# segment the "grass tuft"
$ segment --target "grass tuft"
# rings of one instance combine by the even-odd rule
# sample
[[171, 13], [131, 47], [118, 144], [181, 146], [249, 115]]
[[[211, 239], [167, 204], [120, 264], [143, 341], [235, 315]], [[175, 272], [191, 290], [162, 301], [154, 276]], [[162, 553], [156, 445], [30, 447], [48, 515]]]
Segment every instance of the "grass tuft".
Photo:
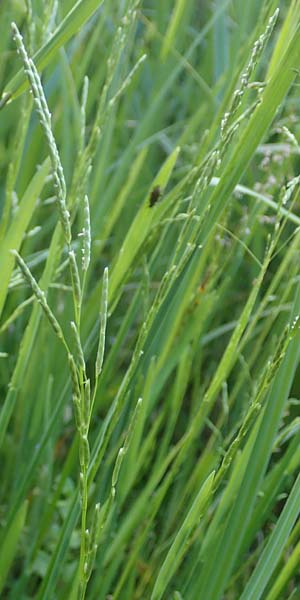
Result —
[[196, 0], [50, 1], [4, 2], [0, 23], [0, 162], [0, 428], [1, 476], [0, 595], [6, 598], [92, 600], [232, 600], [286, 600], [299, 597], [300, 402], [299, 171], [299, 47], [300, 1], [221, 0], [216, 8], [211, 0]]

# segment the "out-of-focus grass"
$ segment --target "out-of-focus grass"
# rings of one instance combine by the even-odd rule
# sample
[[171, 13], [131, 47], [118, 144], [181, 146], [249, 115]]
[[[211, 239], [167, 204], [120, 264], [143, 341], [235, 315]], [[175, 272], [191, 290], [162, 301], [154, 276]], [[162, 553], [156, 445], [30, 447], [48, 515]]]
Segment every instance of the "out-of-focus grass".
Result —
[[0, 114], [0, 272], [0, 435], [2, 468], [0, 558], [0, 593], [7, 598], [173, 599], [285, 599], [299, 595], [299, 417], [299, 189], [298, 46], [300, 2], [225, 0], [221, 2], [182, 0], [45, 2], [4, 2], [0, 10], [0, 33], [2, 108]]

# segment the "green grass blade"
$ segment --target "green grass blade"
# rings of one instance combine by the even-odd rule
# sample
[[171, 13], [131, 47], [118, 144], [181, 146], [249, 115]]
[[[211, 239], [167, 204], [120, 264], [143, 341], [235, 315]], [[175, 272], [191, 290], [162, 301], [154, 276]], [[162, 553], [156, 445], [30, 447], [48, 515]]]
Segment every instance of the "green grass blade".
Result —
[[203, 511], [209, 499], [212, 489], [214, 477], [214, 471], [203, 484], [181, 526], [178, 531], [158, 574], [153, 591], [151, 596], [151, 600], [160, 600], [165, 592], [166, 588], [174, 573], [179, 566], [184, 556], [185, 546], [190, 535], [193, 530], [200, 521], [202, 511]]
[[175, 40], [177, 31], [180, 26], [180, 23], [184, 13], [185, 8], [187, 3], [183, 0], [176, 0], [172, 15], [170, 20], [168, 28], [164, 36], [162, 48], [161, 53], [162, 60], [166, 59]]
[[[109, 294], [109, 304], [114, 297], [122, 281], [128, 274], [131, 265], [134, 259], [137, 255], [151, 228], [153, 221], [158, 221], [161, 211], [164, 207], [160, 207], [156, 205], [151, 208], [149, 204], [150, 191], [136, 216], [129, 230], [126, 238], [123, 244], [118, 258], [111, 272]], [[175, 149], [163, 165], [152, 183], [152, 190], [158, 186], [161, 188], [161, 192], [163, 192], [168, 182], [176, 163], [179, 152], [179, 147]]]
[[[243, 540], [246, 527], [249, 521], [258, 490], [267, 466], [285, 402], [286, 402], [300, 357], [300, 349], [299, 344], [300, 336], [298, 332], [288, 350], [281, 366], [275, 378], [268, 398], [268, 402], [261, 421], [254, 448], [251, 454], [239, 493], [226, 522], [226, 526], [218, 544], [209, 557], [209, 568], [206, 563], [205, 575], [200, 583], [200, 590], [205, 590], [207, 600], [219, 597], [226, 586]], [[298, 288], [294, 306], [293, 315], [299, 314], [300, 309], [300, 288]]]
[[24, 527], [28, 506], [28, 501], [25, 501], [20, 508], [16, 515], [14, 520], [2, 541], [2, 549], [0, 557], [0, 592], [2, 595], [8, 573], [15, 558], [16, 553], [17, 553], [20, 536]]
[[12, 273], [15, 261], [13, 256], [10, 251], [14, 249], [19, 251], [23, 237], [31, 220], [40, 192], [43, 188], [45, 181], [50, 169], [50, 162], [47, 158], [32, 179], [20, 203], [18, 211], [5, 236], [0, 243], [0, 265], [1, 275], [0, 298], [0, 315], [1, 315], [7, 294], [8, 286]]
[[[60, 48], [69, 41], [69, 40], [84, 24], [102, 4], [104, 0], [78, 0], [71, 10], [66, 16], [48, 41], [33, 57], [34, 62], [38, 70], [41, 70], [50, 63], [53, 57]], [[28, 86], [23, 70], [20, 70], [9, 82], [3, 91], [0, 103], [0, 108], [10, 101], [18, 97]]]
[[300, 557], [300, 541], [295, 547], [282, 568], [271, 589], [267, 595], [265, 600], [279, 600], [282, 596], [282, 592], [298, 568]]
[[300, 512], [300, 474], [295, 482], [290, 494], [276, 525], [273, 530], [269, 540], [254, 571], [251, 576], [241, 597], [241, 600], [260, 600], [276, 566], [282, 554], [285, 545], [292, 528]]

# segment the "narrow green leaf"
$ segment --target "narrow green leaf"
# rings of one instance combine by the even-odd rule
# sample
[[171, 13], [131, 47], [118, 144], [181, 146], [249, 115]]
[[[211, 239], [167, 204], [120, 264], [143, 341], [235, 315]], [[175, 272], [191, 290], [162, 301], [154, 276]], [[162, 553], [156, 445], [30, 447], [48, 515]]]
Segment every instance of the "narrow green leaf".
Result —
[[110, 279], [109, 300], [113, 299], [118, 288], [122, 281], [126, 276], [133, 261], [137, 255], [142, 244], [145, 240], [150, 229], [154, 221], [158, 221], [161, 211], [159, 205], [156, 205], [151, 208], [149, 205], [149, 198], [152, 190], [158, 186], [161, 188], [161, 192], [163, 192], [168, 182], [174, 168], [179, 152], [180, 148], [176, 148], [166, 161], [153, 181], [151, 189], [147, 195], [143, 205], [138, 212], [128, 232], [112, 271]]
[[[244, 538], [246, 528], [250, 520], [255, 500], [272, 451], [274, 441], [284, 406], [288, 396], [300, 357], [300, 336], [299, 331], [292, 341], [279, 370], [275, 377], [268, 397], [266, 409], [259, 423], [259, 427], [254, 447], [248, 460], [247, 468], [243, 477], [239, 492], [228, 516], [225, 527], [218, 543], [211, 552], [205, 565], [203, 576], [199, 581], [198, 593], [205, 593], [207, 600], [212, 600], [220, 595], [226, 586]], [[293, 309], [292, 318], [300, 313], [300, 287], [298, 287]]]
[[2, 593], [8, 573], [12, 565], [16, 555], [19, 541], [24, 525], [28, 507], [28, 501], [26, 500], [21, 506], [16, 514], [14, 519], [1, 544], [0, 561], [0, 593]]
[[33, 177], [27, 188], [21, 201], [17, 212], [4, 238], [0, 243], [0, 269], [1, 275], [0, 298], [0, 315], [1, 315], [8, 291], [8, 286], [14, 266], [15, 260], [14, 256], [10, 252], [12, 249], [19, 250], [23, 238], [31, 219], [40, 193], [43, 188], [45, 181], [50, 169], [50, 160], [46, 159]]
[[[55, 54], [84, 24], [102, 4], [104, 0], [78, 0], [77, 2], [63, 20], [49, 40], [32, 58], [38, 70], [42, 70], [46, 66], [47, 66]], [[9, 82], [2, 93], [2, 99], [0, 102], [0, 108], [4, 106], [7, 102], [12, 100], [19, 96], [28, 86], [25, 76], [24, 71], [20, 70]]]
[[300, 475], [298, 475], [287, 501], [275, 526], [268, 542], [254, 571], [251, 576], [241, 597], [241, 600], [260, 600], [284, 549], [287, 540], [293, 526], [300, 512]]
[[176, 38], [176, 33], [179, 26], [186, 7], [186, 0], [176, 0], [172, 15], [166, 32], [163, 39], [163, 44], [161, 52], [162, 61], [166, 59], [174, 42]]
[[203, 484], [180, 528], [178, 531], [158, 574], [153, 591], [151, 596], [151, 600], [161, 600], [169, 582], [177, 569], [183, 558], [185, 553], [185, 545], [191, 533], [199, 522], [206, 505], [209, 499], [212, 489], [214, 477], [214, 472], [212, 472]]

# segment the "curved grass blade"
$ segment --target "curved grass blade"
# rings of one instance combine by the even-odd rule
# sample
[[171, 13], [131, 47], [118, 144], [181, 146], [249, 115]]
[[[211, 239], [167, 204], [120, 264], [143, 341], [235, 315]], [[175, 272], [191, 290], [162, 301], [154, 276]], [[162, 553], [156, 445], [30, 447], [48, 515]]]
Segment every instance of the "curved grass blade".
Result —
[[[47, 43], [33, 56], [33, 60], [38, 70], [41, 70], [48, 65], [53, 57], [60, 48], [69, 41], [69, 40], [84, 24], [102, 4], [104, 0], [79, 0], [66, 16], [56, 30]], [[22, 69], [9, 81], [2, 94], [2, 98], [0, 101], [0, 109], [8, 102], [18, 97], [21, 93], [27, 89], [28, 85], [23, 69]]]
[[[240, 486], [240, 490], [229, 514], [223, 533], [219, 538], [219, 543], [212, 550], [203, 570], [203, 576], [199, 582], [198, 591], [200, 595], [205, 592], [205, 597], [209, 600], [219, 598], [226, 586], [244, 539], [247, 526], [250, 520], [255, 500], [271, 455], [275, 438], [284, 406], [288, 396], [300, 358], [300, 349], [299, 344], [300, 334], [298, 330], [291, 342], [281, 365], [275, 377], [270, 391], [268, 395], [267, 405], [260, 421], [255, 443], [248, 461], [247, 467]], [[298, 287], [293, 309], [292, 318], [300, 312], [300, 287]]]
[[0, 563], [0, 593], [2, 593], [6, 580], [7, 575], [15, 557], [20, 536], [24, 526], [28, 507], [28, 501], [26, 500], [19, 509], [15, 516], [15, 517], [1, 544]]
[[275, 527], [256, 567], [250, 578], [242, 595], [240, 600], [260, 600], [285, 547], [286, 542], [300, 511], [300, 476], [299, 474], [282, 512]]
[[25, 192], [16, 214], [4, 238], [0, 243], [0, 267], [1, 275], [0, 298], [0, 317], [7, 295], [8, 287], [15, 261], [14, 257], [10, 252], [11, 249], [19, 250], [25, 232], [32, 217], [35, 207], [37, 199], [44, 185], [45, 181], [50, 169], [50, 162], [48, 157], [33, 177]]
[[214, 472], [212, 472], [203, 484], [179, 530], [171, 546], [159, 572], [155, 584], [151, 597], [151, 600], [161, 600], [168, 584], [181, 562], [185, 553], [185, 545], [191, 533], [199, 522], [203, 511], [209, 499], [212, 489], [214, 477]]

